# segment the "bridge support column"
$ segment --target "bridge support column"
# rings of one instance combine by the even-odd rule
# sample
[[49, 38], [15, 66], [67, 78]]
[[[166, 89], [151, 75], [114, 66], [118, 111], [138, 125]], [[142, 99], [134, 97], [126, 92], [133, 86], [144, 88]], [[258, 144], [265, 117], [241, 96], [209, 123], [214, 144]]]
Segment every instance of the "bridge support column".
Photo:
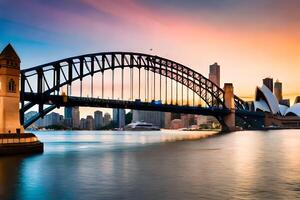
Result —
[[230, 113], [224, 117], [224, 123], [226, 127], [223, 127], [223, 130], [226, 131], [234, 131], [236, 130], [235, 121], [235, 112], [234, 95], [234, 91], [233, 84], [231, 83], [225, 83], [224, 86], [224, 98], [226, 109], [227, 107], [230, 111]]
[[26, 153], [43, 152], [43, 144], [38, 141], [37, 137], [33, 134], [24, 134], [24, 129], [20, 122], [19, 106], [20, 102], [19, 77], [20, 79], [20, 63], [21, 61], [17, 54], [11, 45], [9, 43], [0, 54], [0, 155], [14, 154], [21, 153]]

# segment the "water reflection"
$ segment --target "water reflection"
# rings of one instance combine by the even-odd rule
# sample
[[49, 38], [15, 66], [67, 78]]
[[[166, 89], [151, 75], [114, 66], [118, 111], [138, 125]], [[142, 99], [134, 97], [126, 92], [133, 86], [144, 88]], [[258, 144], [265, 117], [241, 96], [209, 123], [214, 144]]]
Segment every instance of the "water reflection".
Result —
[[146, 133], [118, 132], [79, 132], [37, 133], [45, 143], [45, 154], [27, 157], [6, 157], [0, 158], [0, 199], [104, 199], [243, 199], [294, 199], [300, 196], [300, 163], [298, 154], [300, 145], [300, 131], [285, 131], [253, 132], [249, 131], [229, 134], [223, 136], [185, 142], [172, 142], [179, 140], [200, 138], [202, 133], [177, 133], [173, 134], [157, 132]]
[[17, 156], [13, 157], [0, 157], [0, 199], [6, 199], [8, 200], [13, 199], [17, 199], [16, 188], [19, 183], [20, 179], [20, 170], [22, 163], [23, 157], [21, 156]]

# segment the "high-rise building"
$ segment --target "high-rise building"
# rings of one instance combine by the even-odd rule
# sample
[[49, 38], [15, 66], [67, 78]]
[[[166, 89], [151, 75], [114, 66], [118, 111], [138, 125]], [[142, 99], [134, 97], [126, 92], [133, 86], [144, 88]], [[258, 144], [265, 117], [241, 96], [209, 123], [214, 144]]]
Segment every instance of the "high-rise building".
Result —
[[279, 102], [281, 101], [283, 97], [282, 96], [282, 83], [277, 80], [276, 81], [274, 84], [274, 93], [276, 97]]
[[49, 114], [44, 117], [43, 122], [44, 122], [43, 126], [45, 127], [53, 125], [57, 125], [61, 124], [61, 121], [60, 114], [55, 112], [53, 112]]
[[96, 130], [100, 129], [103, 125], [103, 116], [101, 111], [95, 111], [94, 114], [94, 120], [95, 128]]
[[106, 126], [110, 124], [111, 122], [111, 115], [109, 113], [105, 113], [104, 116], [103, 121], [103, 125]]
[[72, 127], [75, 128], [80, 128], [80, 114], [79, 107], [77, 106], [75, 107], [73, 107], [72, 112]]
[[271, 78], [267, 78], [263, 79], [263, 84], [270, 89], [271, 92], [273, 92], [273, 79]]
[[192, 125], [196, 124], [195, 123], [195, 116], [191, 114], [182, 114], [181, 117], [181, 119], [183, 127], [188, 128]]
[[171, 126], [172, 117], [172, 113], [168, 112], [167, 112], [165, 113], [164, 114], [164, 119], [165, 117], [164, 122], [164, 128], [169, 129]]
[[216, 64], [218, 63], [213, 63], [215, 64], [209, 66], [209, 80], [210, 80], [217, 85], [220, 86], [220, 65]]
[[82, 129], [82, 130], [86, 129], [86, 119], [82, 118], [80, 120], [80, 129]]
[[124, 109], [120, 109], [116, 108], [117, 109], [113, 109], [113, 124], [114, 128], [123, 128], [125, 125], [125, 111]]
[[161, 128], [164, 127], [164, 123], [165, 117], [163, 112], [155, 111], [147, 111], [137, 110], [133, 110], [133, 118], [132, 120], [133, 122], [142, 121], [146, 122], [151, 123], [156, 126], [161, 127]]
[[40, 127], [45, 127], [55, 125], [61, 125], [63, 123], [63, 119], [60, 114], [55, 112], [51, 112], [51, 113], [44, 116], [44, 118], [41, 118], [37, 120], [34, 124], [35, 126]]
[[92, 116], [90, 115], [88, 115], [85, 122], [86, 122], [86, 129], [89, 130], [93, 130], [94, 128], [94, 120]]
[[73, 112], [72, 113], [73, 108], [71, 107], [65, 107], [64, 110], [64, 122], [67, 127], [72, 127], [73, 125], [73, 120], [72, 116]]

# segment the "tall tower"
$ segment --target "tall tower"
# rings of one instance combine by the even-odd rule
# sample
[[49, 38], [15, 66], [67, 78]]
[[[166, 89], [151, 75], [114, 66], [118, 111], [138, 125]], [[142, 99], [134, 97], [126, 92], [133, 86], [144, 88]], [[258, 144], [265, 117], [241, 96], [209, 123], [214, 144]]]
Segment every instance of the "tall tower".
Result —
[[271, 92], [273, 92], [273, 79], [271, 78], [267, 78], [263, 79], [263, 84], [270, 89]]
[[114, 128], [123, 128], [125, 125], [125, 109], [120, 109], [117, 108], [113, 109], [113, 124]]
[[65, 107], [64, 110], [64, 122], [67, 127], [73, 127], [73, 115], [72, 117], [73, 111], [73, 107]]
[[80, 126], [80, 113], [79, 108], [80, 107], [77, 106], [73, 107], [72, 112], [72, 127], [75, 128], [79, 128]]
[[282, 101], [283, 97], [282, 96], [282, 83], [277, 80], [274, 84], [274, 93], [276, 97], [279, 102]]
[[216, 64], [218, 63], [213, 63], [215, 64], [209, 66], [209, 80], [210, 80], [217, 85], [220, 86], [220, 65]]
[[97, 130], [101, 128], [103, 125], [103, 116], [102, 112], [98, 110], [99, 111], [95, 111], [94, 114], [95, 129]]
[[19, 89], [20, 67], [21, 62], [19, 57], [11, 45], [9, 43], [3, 50], [0, 55], [0, 133], [23, 133], [24, 129], [20, 123], [19, 111], [20, 93]]

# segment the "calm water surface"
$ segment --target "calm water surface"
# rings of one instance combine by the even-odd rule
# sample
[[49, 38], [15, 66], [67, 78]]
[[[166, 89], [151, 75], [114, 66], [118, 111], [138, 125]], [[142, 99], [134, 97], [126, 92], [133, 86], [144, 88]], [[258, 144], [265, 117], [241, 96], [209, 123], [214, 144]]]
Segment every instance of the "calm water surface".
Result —
[[106, 131], [90, 132], [81, 131], [67, 132], [44, 132], [36, 133], [45, 144], [45, 154], [30, 156], [0, 157], [0, 200], [13, 199], [29, 200], [36, 199], [59, 200], [80, 199], [84, 200], [95, 199], [246, 199], [293, 199], [300, 198], [300, 130], [281, 130], [264, 132], [254, 131], [238, 132], [216, 137], [190, 141], [174, 141], [189, 138], [194, 138], [203, 133], [174, 133], [150, 132], [146, 133], [126, 132], [110, 132]]

